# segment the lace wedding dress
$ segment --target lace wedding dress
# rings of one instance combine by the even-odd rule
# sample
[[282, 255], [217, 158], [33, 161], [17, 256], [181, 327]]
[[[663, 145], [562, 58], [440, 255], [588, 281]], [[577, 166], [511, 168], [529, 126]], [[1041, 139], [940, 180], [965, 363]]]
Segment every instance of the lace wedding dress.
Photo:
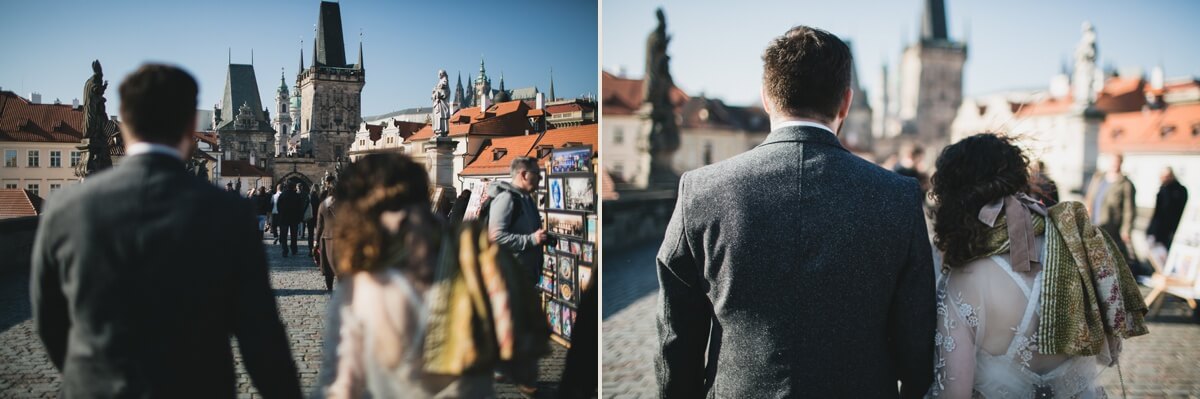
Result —
[[[1095, 383], [1102, 369], [1096, 356], [1045, 355], [1039, 352], [1036, 336], [1040, 303], [1043, 299], [1042, 268], [1036, 265], [1030, 272], [1016, 273], [1009, 263], [1008, 254], [973, 261], [964, 267], [943, 270], [938, 282], [937, 297], [938, 328], [935, 337], [935, 379], [927, 397], [938, 398], [1107, 398], [1104, 390]], [[1039, 236], [1038, 245], [1044, 248], [1044, 244]]]

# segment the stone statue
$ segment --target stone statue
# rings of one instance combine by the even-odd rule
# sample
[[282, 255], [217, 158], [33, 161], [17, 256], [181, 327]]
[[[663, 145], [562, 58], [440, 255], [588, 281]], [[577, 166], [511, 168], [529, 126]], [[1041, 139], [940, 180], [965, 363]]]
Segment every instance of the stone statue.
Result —
[[670, 185], [676, 184], [678, 176], [670, 166], [673, 153], [680, 147], [680, 137], [674, 111], [674, 105], [671, 100], [671, 92], [674, 86], [669, 67], [669, 57], [666, 52], [670, 38], [666, 32], [666, 23], [663, 11], [660, 7], [656, 12], [658, 24], [655, 30], [648, 36], [646, 44], [646, 69], [643, 90], [643, 113], [649, 116], [651, 128], [648, 136], [651, 159], [650, 181]]
[[1082, 38], [1075, 52], [1074, 74], [1072, 78], [1073, 94], [1075, 104], [1084, 106], [1094, 104], [1095, 96], [1094, 86], [1103, 82], [1096, 82], [1096, 76], [1098, 53], [1096, 32], [1090, 22], [1084, 22], [1082, 26]]
[[438, 70], [439, 80], [432, 92], [433, 107], [433, 116], [432, 120], [433, 126], [433, 132], [439, 137], [447, 137], [449, 130], [450, 109], [448, 103], [450, 93], [447, 73], [443, 70]]
[[108, 145], [108, 136], [105, 132], [105, 128], [109, 122], [105, 107], [104, 93], [108, 85], [107, 81], [103, 80], [103, 74], [101, 65], [97, 59], [92, 63], [93, 75], [86, 81], [84, 89], [84, 104], [83, 135], [90, 140], [87, 147], [88, 155], [86, 174], [89, 175], [113, 166]]

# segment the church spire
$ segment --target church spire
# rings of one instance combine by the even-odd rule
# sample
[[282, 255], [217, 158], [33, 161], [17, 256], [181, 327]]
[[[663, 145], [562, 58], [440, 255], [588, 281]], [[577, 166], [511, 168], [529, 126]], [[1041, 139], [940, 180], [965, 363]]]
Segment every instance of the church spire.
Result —
[[453, 101], [455, 105], [456, 104], [460, 107], [465, 106], [464, 101], [464, 93], [462, 85], [461, 72], [460, 70], [457, 74], [455, 89], [455, 93]]
[[944, 0], [926, 0], [922, 17], [921, 38], [922, 41], [938, 40], [944, 41], [948, 39], [945, 6]]
[[303, 40], [301, 39], [300, 53], [299, 64], [298, 73], [302, 73], [305, 70], [304, 65], [303, 58], [304, 60], [303, 49]]
[[550, 101], [554, 101], [556, 99], [555, 94], [554, 88], [553, 73], [553, 68], [550, 68], [550, 78], [549, 99]]
[[501, 77], [499, 83], [499, 89], [500, 91], [504, 91], [505, 90], [504, 81], [504, 74], [502, 70]]

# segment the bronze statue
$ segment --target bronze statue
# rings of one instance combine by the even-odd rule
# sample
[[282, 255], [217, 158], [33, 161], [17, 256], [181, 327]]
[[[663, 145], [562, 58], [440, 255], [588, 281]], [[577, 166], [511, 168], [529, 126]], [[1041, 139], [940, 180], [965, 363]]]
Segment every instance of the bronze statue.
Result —
[[680, 136], [675, 116], [674, 105], [671, 100], [671, 92], [674, 86], [669, 67], [669, 57], [666, 52], [670, 38], [666, 32], [666, 23], [663, 11], [660, 7], [656, 12], [658, 23], [657, 28], [647, 37], [646, 50], [646, 69], [643, 88], [643, 113], [648, 115], [651, 122], [651, 129], [648, 136], [649, 148], [652, 158], [650, 181], [667, 185], [677, 184], [678, 176], [670, 166], [673, 153], [680, 147]]
[[90, 140], [87, 147], [88, 157], [86, 172], [89, 175], [113, 166], [108, 146], [109, 138], [105, 131], [109, 122], [105, 107], [104, 93], [109, 83], [103, 80], [103, 74], [100, 62], [96, 59], [92, 64], [93, 74], [84, 85], [84, 104], [83, 135]]

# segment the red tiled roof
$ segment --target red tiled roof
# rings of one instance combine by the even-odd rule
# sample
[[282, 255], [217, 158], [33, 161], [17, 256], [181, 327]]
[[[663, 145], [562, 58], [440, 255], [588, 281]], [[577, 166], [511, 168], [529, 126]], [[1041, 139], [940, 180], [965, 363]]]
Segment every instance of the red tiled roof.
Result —
[[[1133, 152], [1200, 152], [1200, 103], [1191, 104], [1169, 105], [1162, 109], [1114, 113], [1109, 114], [1100, 129], [1098, 143], [1100, 152], [1128, 151]], [[1164, 128], [1169, 132], [1164, 135]]]
[[271, 177], [271, 174], [244, 160], [221, 160], [221, 176], [226, 177], [256, 176], [263, 177]]
[[[562, 148], [568, 143], [575, 143], [592, 146], [593, 151], [597, 150], [598, 136], [598, 124], [589, 124], [548, 130], [538, 141], [539, 135], [535, 134], [507, 137], [492, 138], [489, 146], [480, 150], [482, 154], [462, 170], [461, 175], [468, 176], [491, 175], [502, 175], [508, 173], [513, 158], [521, 156], [537, 156], [537, 148], [544, 146], [551, 148]], [[501, 156], [497, 157], [495, 150], [502, 148], [506, 150]]]
[[215, 149], [218, 148], [219, 140], [219, 136], [217, 132], [198, 132], [193, 133], [194, 138], [200, 141], [207, 143]]
[[[474, 134], [509, 135], [523, 134], [528, 125], [527, 118], [531, 108], [522, 101], [509, 101], [490, 106], [486, 113], [480, 112], [480, 107], [470, 107], [458, 110], [450, 119], [450, 127], [448, 135], [452, 137]], [[432, 125], [425, 125], [408, 139], [408, 141], [428, 140], [433, 137]]]
[[[1108, 113], [1128, 112], [1141, 109], [1146, 103], [1144, 92], [1145, 82], [1142, 78], [1130, 78], [1112, 77], [1106, 81], [1104, 87], [1098, 95], [1096, 101], [1096, 109]], [[1070, 111], [1073, 106], [1073, 95], [1069, 95], [1059, 98], [1051, 98], [1041, 101], [1023, 105], [1017, 115], [1022, 116], [1054, 115]]]
[[602, 189], [601, 196], [602, 201], [616, 200], [619, 199], [619, 195], [615, 188], [614, 180], [611, 175], [606, 169], [601, 172], [601, 177], [602, 181], [601, 188]]
[[83, 137], [82, 126], [84, 112], [80, 109], [74, 109], [70, 104], [34, 104], [10, 91], [2, 91], [0, 95], [0, 141], [46, 142], [79, 143]]
[[[603, 114], [608, 115], [631, 115], [639, 109], [643, 101], [643, 79], [630, 79], [618, 77], [607, 72], [602, 73], [602, 90]], [[671, 92], [672, 103], [678, 108], [688, 101], [688, 95], [676, 86]]]
[[39, 197], [26, 190], [18, 189], [0, 189], [0, 219], [21, 217], [36, 216], [41, 213], [43, 200]]

